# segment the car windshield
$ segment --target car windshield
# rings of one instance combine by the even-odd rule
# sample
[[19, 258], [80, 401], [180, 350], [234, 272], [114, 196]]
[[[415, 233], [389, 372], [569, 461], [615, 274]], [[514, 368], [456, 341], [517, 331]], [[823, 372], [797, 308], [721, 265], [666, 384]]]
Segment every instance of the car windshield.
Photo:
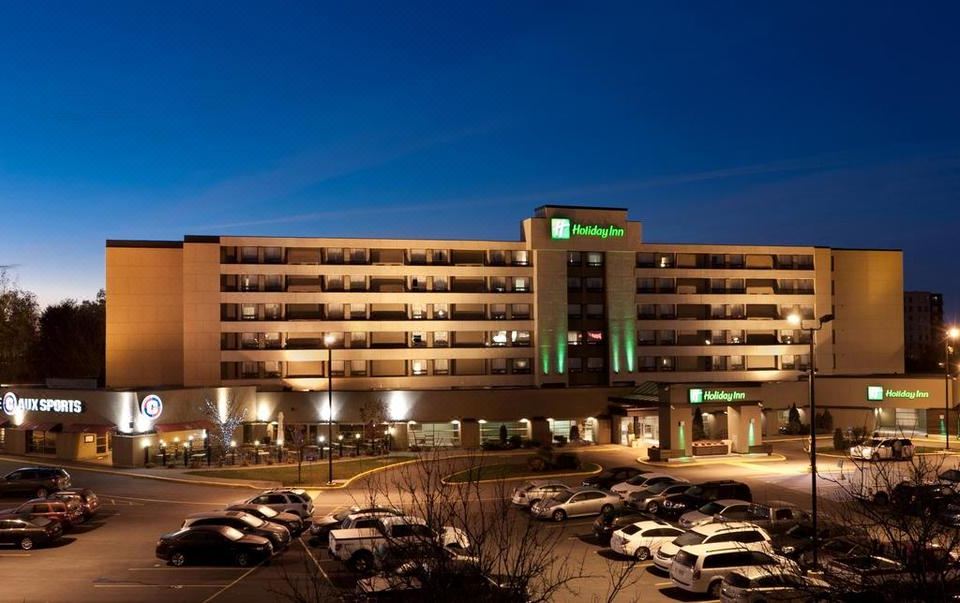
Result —
[[715, 502], [711, 502], [704, 505], [699, 508], [698, 511], [703, 514], [708, 515], [713, 515], [721, 513], [725, 508], [725, 506]]
[[300, 497], [303, 501], [308, 503], [313, 501], [311, 497], [307, 492], [303, 491], [299, 491], [294, 493], [295, 495]]
[[279, 513], [271, 508], [264, 505], [259, 505], [256, 510], [259, 513], [265, 517], [270, 518], [277, 516]]
[[755, 505], [748, 508], [748, 514], [749, 518], [754, 519], [769, 519], [771, 515], [769, 508], [763, 506]]
[[695, 497], [702, 495], [703, 491], [703, 487], [698, 485], [694, 485], [684, 490], [683, 494], [690, 496]]
[[643, 474], [639, 474], [632, 477], [626, 481], [627, 484], [634, 485], [640, 485], [647, 481], [647, 477]]
[[864, 443], [864, 446], [871, 447], [877, 447], [881, 444], [881, 440], [877, 439], [871, 439]]
[[814, 532], [810, 526], [800, 524], [796, 524], [787, 530], [786, 534], [792, 537], [797, 538], [810, 538]]
[[680, 547], [684, 546], [700, 544], [705, 540], [705, 536], [693, 531], [687, 531], [673, 540], [673, 544]]
[[243, 537], [243, 533], [236, 529], [228, 526], [224, 526], [221, 530], [221, 533], [229, 539], [233, 541], [239, 540]]
[[654, 494], [660, 494], [670, 486], [673, 485], [669, 482], [664, 481], [653, 485], [648, 488], [647, 492]]
[[246, 524], [254, 528], [259, 528], [263, 526], [267, 522], [254, 516], [249, 514], [245, 514], [242, 519]]
[[564, 492], [559, 492], [555, 494], [550, 499], [557, 502], [565, 502], [570, 499], [573, 493], [568, 491], [562, 491]]
[[623, 534], [627, 535], [631, 535], [636, 533], [640, 531], [640, 527], [636, 525], [632, 524], [625, 527], [621, 530]]

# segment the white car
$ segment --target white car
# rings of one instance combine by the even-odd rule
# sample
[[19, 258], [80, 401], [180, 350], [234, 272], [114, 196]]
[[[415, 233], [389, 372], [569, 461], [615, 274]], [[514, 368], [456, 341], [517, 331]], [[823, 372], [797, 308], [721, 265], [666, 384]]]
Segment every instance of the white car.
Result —
[[728, 523], [710, 523], [690, 529], [672, 541], [662, 545], [653, 558], [655, 566], [662, 571], [669, 573], [674, 557], [682, 547], [696, 544], [720, 542], [741, 544], [748, 549], [769, 552], [773, 552], [771, 538], [766, 531], [752, 524], [743, 522], [730, 522]]
[[706, 503], [697, 509], [683, 514], [679, 519], [679, 524], [682, 528], [689, 529], [696, 526], [710, 523], [718, 519], [726, 521], [735, 520], [742, 521], [746, 519], [752, 502], [736, 499], [723, 499]]
[[829, 600], [830, 586], [826, 581], [810, 576], [793, 573], [783, 568], [771, 568], [760, 565], [740, 568], [728, 574], [722, 583], [720, 591], [720, 603], [759, 603], [769, 601], [775, 601], [779, 603], [806, 603], [812, 600]]
[[744, 544], [732, 542], [716, 542], [682, 547], [675, 557], [670, 570], [671, 581], [681, 589], [696, 593], [709, 593], [711, 597], [720, 598], [723, 580], [731, 573], [758, 566], [771, 570], [799, 574], [800, 570], [796, 564], [788, 559], [768, 552], [748, 549]]
[[512, 504], [520, 506], [529, 507], [543, 499], [548, 499], [561, 492], [566, 492], [573, 489], [569, 486], [559, 481], [543, 480], [534, 480], [524, 484], [519, 487], [514, 489], [511, 499]]
[[661, 473], [646, 473], [639, 474], [623, 482], [618, 483], [611, 488], [612, 491], [623, 499], [627, 498], [633, 493], [650, 487], [658, 483], [679, 481], [677, 479], [669, 475]]
[[649, 520], [634, 523], [614, 532], [611, 537], [610, 544], [611, 550], [618, 554], [634, 558], [641, 562], [647, 560], [659, 550], [661, 545], [672, 541], [685, 532], [661, 520]]
[[892, 459], [908, 459], [912, 457], [914, 453], [914, 446], [911, 440], [904, 438], [873, 438], [850, 448], [850, 455], [853, 459], [860, 460], [870, 460], [874, 461]]

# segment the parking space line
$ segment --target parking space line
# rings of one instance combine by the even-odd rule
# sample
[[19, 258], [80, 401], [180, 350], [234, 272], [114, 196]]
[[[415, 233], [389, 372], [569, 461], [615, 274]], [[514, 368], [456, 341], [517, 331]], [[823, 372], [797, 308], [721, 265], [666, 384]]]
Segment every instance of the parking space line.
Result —
[[29, 553], [0, 553], [0, 557], [29, 557], [32, 555]]
[[673, 582], [671, 581], [665, 581], [667, 582], [663, 582], [655, 583], [654, 586], [656, 587], [660, 587], [669, 586], [673, 584]]
[[241, 581], [256, 570], [262, 566], [263, 562], [261, 561], [260, 563], [252, 567], [247, 571], [226, 586], [222, 586], [221, 590], [217, 591], [201, 603], [208, 603]]
[[128, 571], [192, 571], [243, 571], [249, 568], [229, 567], [164, 567], [128, 568]]
[[118, 495], [105, 495], [101, 494], [100, 496], [108, 496], [112, 499], [119, 499], [125, 501], [138, 501], [156, 503], [177, 504], [206, 506], [216, 506], [230, 503], [204, 502], [177, 500], [143, 498]]
[[95, 583], [94, 588], [165, 588], [172, 589], [195, 588], [219, 588], [223, 586], [222, 584], [209, 585], [207, 584], [145, 584], [141, 583], [115, 584], [109, 584]]
[[299, 541], [302, 546], [321, 574], [327, 581], [333, 587], [333, 582], [322, 568], [318, 561], [300, 537]]

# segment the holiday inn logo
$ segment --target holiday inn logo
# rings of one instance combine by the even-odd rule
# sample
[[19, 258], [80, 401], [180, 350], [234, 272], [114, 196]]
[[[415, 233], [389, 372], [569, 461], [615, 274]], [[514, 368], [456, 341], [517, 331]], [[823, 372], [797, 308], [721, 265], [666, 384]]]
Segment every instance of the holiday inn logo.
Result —
[[694, 388], [689, 390], [689, 403], [694, 404], [703, 403], [703, 390], [698, 388]]
[[740, 391], [704, 390], [700, 388], [692, 388], [688, 390], [688, 400], [690, 404], [700, 404], [704, 402], [726, 402], [743, 401], [747, 399], [746, 392]]
[[882, 401], [884, 398], [883, 386], [867, 386], [867, 401]]
[[610, 237], [615, 238], [621, 238], [625, 236], [625, 229], [617, 226], [573, 223], [569, 218], [551, 218], [550, 223], [551, 239], [556, 240], [567, 240], [573, 237], [589, 237], [605, 239]]
[[920, 399], [926, 399], [931, 397], [930, 392], [928, 391], [916, 389], [912, 390], [908, 389], [893, 389], [875, 385], [873, 386], [867, 386], [867, 401], [882, 401], [886, 399], [907, 399], [911, 400]]
[[555, 240], [563, 240], [570, 239], [571, 221], [567, 218], [551, 218], [551, 238]]

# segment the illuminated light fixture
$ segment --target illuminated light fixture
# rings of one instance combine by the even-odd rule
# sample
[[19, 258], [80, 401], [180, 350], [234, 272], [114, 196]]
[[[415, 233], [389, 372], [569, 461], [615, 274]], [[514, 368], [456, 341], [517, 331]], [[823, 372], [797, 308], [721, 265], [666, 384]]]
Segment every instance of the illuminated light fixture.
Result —
[[460, 425], [460, 420], [456, 419], [455, 419], [450, 422], [455, 425]]
[[796, 311], [787, 316], [787, 320], [791, 325], [798, 326], [801, 324], [801, 317]]
[[479, 419], [478, 422], [480, 424], [485, 424], [488, 422], [484, 419]]
[[521, 418], [519, 421], [522, 423], [528, 423], [530, 422], [529, 419], [525, 418]]

